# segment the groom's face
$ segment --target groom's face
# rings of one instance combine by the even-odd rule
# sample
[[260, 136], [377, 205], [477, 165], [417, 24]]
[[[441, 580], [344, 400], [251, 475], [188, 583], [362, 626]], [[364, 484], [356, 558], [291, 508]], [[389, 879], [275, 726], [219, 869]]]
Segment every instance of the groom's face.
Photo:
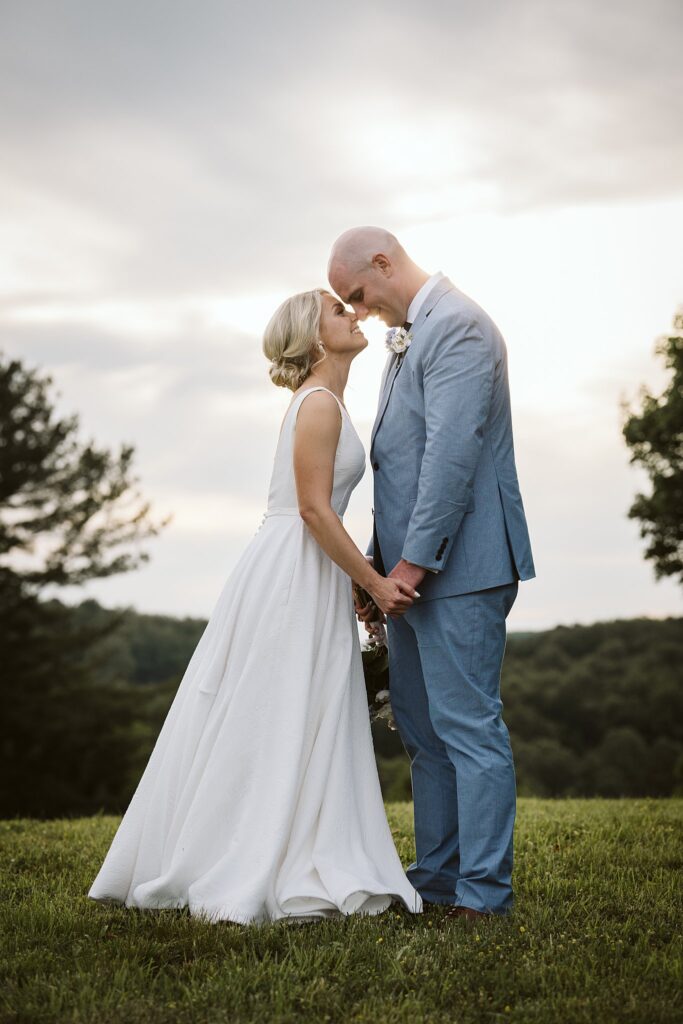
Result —
[[405, 310], [394, 286], [395, 276], [385, 263], [377, 267], [374, 262], [369, 268], [353, 271], [343, 266], [336, 266], [330, 275], [330, 284], [344, 302], [352, 306], [359, 320], [363, 321], [371, 316], [377, 317], [390, 327], [403, 325], [405, 318]]

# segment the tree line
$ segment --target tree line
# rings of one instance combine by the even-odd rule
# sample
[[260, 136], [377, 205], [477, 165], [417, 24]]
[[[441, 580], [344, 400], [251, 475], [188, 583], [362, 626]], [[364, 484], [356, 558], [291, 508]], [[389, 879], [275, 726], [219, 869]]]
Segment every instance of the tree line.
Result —
[[[667, 796], [683, 792], [683, 618], [619, 620], [508, 636], [502, 679], [503, 716], [510, 731], [520, 796]], [[193, 651], [205, 627], [204, 619], [139, 614], [131, 609], [106, 609], [91, 599], [71, 608], [49, 601], [45, 612], [58, 615], [76, 637], [86, 632], [95, 638], [80, 659], [72, 660], [74, 686], [54, 689], [37, 680], [38, 690], [3, 685], [3, 705], [11, 710], [1, 726], [0, 816], [60, 816], [123, 811], [133, 793]], [[399, 736], [380, 721], [372, 727], [385, 799], [410, 799], [410, 766]]]

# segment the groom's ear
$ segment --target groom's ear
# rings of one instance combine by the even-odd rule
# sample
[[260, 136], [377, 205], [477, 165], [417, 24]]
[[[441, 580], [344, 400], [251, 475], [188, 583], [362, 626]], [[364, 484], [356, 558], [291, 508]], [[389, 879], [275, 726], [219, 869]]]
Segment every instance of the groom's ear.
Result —
[[392, 275], [393, 269], [390, 259], [382, 253], [378, 253], [373, 256], [372, 263], [373, 267], [383, 274], [383, 276], [389, 277]]

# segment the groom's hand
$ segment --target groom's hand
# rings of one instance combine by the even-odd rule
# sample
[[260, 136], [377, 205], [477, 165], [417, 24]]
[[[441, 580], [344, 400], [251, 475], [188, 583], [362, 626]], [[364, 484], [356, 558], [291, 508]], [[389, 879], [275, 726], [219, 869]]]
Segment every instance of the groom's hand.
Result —
[[[354, 581], [353, 586], [353, 595], [354, 605], [358, 620], [364, 622], [369, 631], [369, 624], [380, 621], [385, 622], [384, 613], [380, 610], [367, 592]], [[372, 563], [372, 559], [368, 556], [365, 556], [368, 561]]]
[[391, 571], [386, 578], [397, 578], [401, 580], [416, 589], [425, 577], [427, 570], [423, 567], [401, 559]]

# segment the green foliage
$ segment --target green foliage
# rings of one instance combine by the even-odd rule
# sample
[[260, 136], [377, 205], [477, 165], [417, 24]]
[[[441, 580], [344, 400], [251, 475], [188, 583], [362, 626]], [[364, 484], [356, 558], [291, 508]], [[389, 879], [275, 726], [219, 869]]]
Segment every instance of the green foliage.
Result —
[[383, 795], [386, 800], [392, 802], [408, 801], [412, 800], [412, 787], [410, 765], [409, 759], [403, 755], [388, 757], [377, 755], [377, 764], [379, 777]]
[[622, 429], [625, 440], [632, 452], [630, 462], [640, 464], [647, 472], [653, 489], [649, 495], [638, 494], [628, 513], [629, 517], [639, 519], [641, 536], [649, 541], [644, 556], [653, 562], [656, 578], [676, 575], [683, 584], [683, 311], [679, 311], [674, 318], [672, 334], [657, 341], [656, 354], [664, 358], [666, 367], [672, 371], [671, 380], [661, 396], [653, 396], [645, 388], [641, 389], [641, 411], [629, 413], [625, 403], [622, 408], [627, 415]]
[[99, 665], [96, 674], [97, 682], [103, 686], [113, 680], [125, 680], [131, 683], [156, 684], [181, 677], [192, 653], [206, 627], [206, 620], [192, 617], [178, 618], [161, 615], [137, 613], [132, 607], [119, 609], [114, 613], [90, 598], [71, 610], [77, 624], [85, 628], [105, 627], [115, 614], [117, 620], [116, 630], [109, 633], [106, 639], [99, 644], [97, 653]]
[[[292, 924], [285, 921], [256, 926], [204, 922], [181, 910], [144, 911], [95, 903], [86, 897], [118, 824], [118, 818], [99, 817], [47, 823], [21, 819], [0, 824], [0, 861], [5, 865], [0, 892], [1, 1020], [6, 1024], [198, 1024], [454, 1024], [489, 1024], [500, 1020], [517, 1024], [674, 1024], [683, 1014], [680, 865], [683, 861], [683, 800], [547, 801], [521, 799], [517, 818], [514, 875], [516, 902], [513, 915], [468, 925], [460, 919], [445, 931], [438, 927], [442, 911], [413, 916], [394, 906], [381, 915]], [[414, 858], [411, 805], [390, 803], [386, 813], [404, 867]]]
[[[0, 680], [3, 713], [0, 724], [0, 814], [7, 816], [18, 813], [42, 816], [71, 813], [90, 813], [103, 805], [120, 807], [124, 795], [128, 795], [133, 767], [130, 734], [135, 714], [135, 699], [130, 687], [95, 689], [88, 668], [88, 652], [97, 642], [103, 631], [77, 629], [70, 611], [58, 602], [42, 603], [18, 594], [14, 603], [4, 606], [2, 617], [2, 652], [3, 670]], [[105, 629], [112, 629], [113, 616]]]
[[[132, 552], [130, 547], [157, 533], [169, 520], [154, 525], [149, 518], [150, 507], [133, 488], [138, 479], [131, 476], [134, 447], [122, 444], [118, 457], [90, 442], [84, 445], [78, 439], [78, 416], [58, 420], [48, 391], [53, 379], [0, 354], [0, 555], [3, 574], [11, 571], [21, 582], [23, 592], [37, 593], [48, 584], [70, 585], [131, 570], [149, 558], [146, 552]], [[20, 568], [18, 555], [24, 556]]]
[[70, 585], [134, 569], [149, 556], [130, 549], [165, 526], [150, 522], [148, 503], [142, 503], [131, 475], [133, 447], [123, 445], [118, 456], [77, 439], [78, 417], [57, 418], [49, 392], [52, 379], [0, 354], [0, 653], [2, 660], [0, 687], [3, 715], [0, 721], [0, 814], [46, 815], [90, 812], [102, 806], [121, 807], [139, 770], [139, 752], [131, 743], [131, 736], [145, 733], [146, 726], [138, 721], [138, 695], [120, 677], [112, 687], [95, 686], [98, 665], [94, 652], [119, 625], [116, 613], [98, 622], [87, 622], [57, 601], [40, 600], [44, 588]]
[[683, 619], [672, 618], [661, 620], [638, 619], [556, 629], [519, 639], [512, 635], [508, 640], [502, 680], [504, 716], [511, 735], [520, 793], [549, 796], [576, 795], [626, 796], [667, 795], [677, 792], [676, 765], [683, 753], [683, 691], [680, 685], [680, 667], [683, 662]]

